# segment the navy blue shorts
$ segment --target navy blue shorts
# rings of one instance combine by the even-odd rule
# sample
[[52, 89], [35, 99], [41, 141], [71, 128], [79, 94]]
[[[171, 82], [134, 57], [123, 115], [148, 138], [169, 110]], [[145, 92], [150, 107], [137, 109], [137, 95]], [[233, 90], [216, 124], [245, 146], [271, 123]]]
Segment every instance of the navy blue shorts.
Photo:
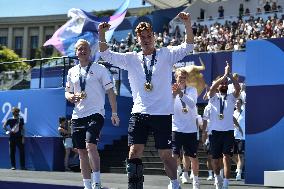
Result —
[[131, 117], [129, 121], [128, 134], [128, 142], [129, 146], [133, 145], [134, 144], [146, 144], [148, 137], [149, 133], [153, 133], [154, 138], [155, 142], [155, 147], [158, 149], [171, 149], [171, 133], [172, 127], [171, 129], [172, 121], [172, 115], [153, 115], [136, 113], [131, 115]]
[[185, 133], [173, 131], [172, 134], [172, 145], [173, 153], [177, 155], [180, 155], [181, 150], [183, 150], [185, 156], [190, 156], [188, 157], [196, 158], [197, 156], [197, 151], [199, 142], [197, 139], [197, 133]]
[[223, 154], [226, 154], [231, 156], [233, 155], [234, 139], [234, 132], [233, 130], [229, 131], [217, 131], [213, 130], [212, 133], [210, 142], [210, 146], [211, 154], [213, 159], [218, 159], [223, 157]]
[[234, 144], [234, 154], [244, 154], [245, 150], [245, 140], [235, 139]]
[[82, 149], [86, 149], [86, 143], [98, 144], [97, 143], [99, 139], [100, 133], [104, 123], [104, 117], [100, 114], [97, 113], [83, 118], [73, 119], [71, 121], [71, 127], [73, 131], [72, 136], [74, 148]]

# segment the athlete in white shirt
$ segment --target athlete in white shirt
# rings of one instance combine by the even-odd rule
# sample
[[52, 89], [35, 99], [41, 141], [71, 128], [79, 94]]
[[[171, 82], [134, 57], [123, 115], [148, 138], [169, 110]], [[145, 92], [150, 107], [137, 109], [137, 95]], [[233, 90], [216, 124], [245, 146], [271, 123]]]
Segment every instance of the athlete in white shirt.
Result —
[[143, 52], [116, 53], [109, 50], [105, 40], [105, 33], [111, 26], [106, 23], [99, 24], [99, 33], [101, 57], [108, 62], [123, 69], [127, 70], [134, 103], [132, 110], [132, 116], [129, 123], [128, 141], [130, 148], [127, 165], [128, 179], [128, 189], [143, 189], [143, 166], [141, 158], [143, 154], [145, 144], [147, 140], [149, 132], [153, 132], [155, 143], [165, 167], [166, 172], [171, 181], [169, 187], [171, 189], [177, 189], [180, 187], [176, 176], [177, 165], [175, 160], [172, 156], [171, 145], [171, 128], [173, 109], [173, 102], [171, 86], [173, 65], [180, 60], [184, 58], [187, 54], [193, 50], [193, 36], [190, 17], [188, 13], [182, 12], [177, 15], [186, 27], [186, 42], [178, 46], [166, 47], [155, 49], [155, 38], [153, 32], [152, 27], [149, 23], [143, 22], [139, 23], [135, 31], [137, 35], [138, 42], [141, 46]]
[[197, 136], [198, 131], [196, 122], [197, 113], [197, 109], [196, 105], [198, 96], [196, 88], [186, 85], [186, 81], [188, 76], [188, 72], [183, 68], [178, 68], [175, 73], [176, 83], [172, 86], [173, 91], [174, 101], [174, 112], [172, 124], [172, 138], [173, 154], [175, 159], [178, 159], [181, 153], [182, 148], [184, 153], [184, 164], [185, 162], [183, 174], [181, 178], [182, 183], [189, 183], [188, 170], [189, 172], [190, 162], [191, 162], [193, 174], [193, 189], [199, 189], [199, 179], [198, 181], [199, 164], [197, 156], [198, 143]]
[[[234, 107], [236, 100], [239, 96], [240, 92], [240, 86], [238, 82], [231, 76], [230, 71], [230, 67], [228, 63], [225, 69], [225, 74], [215, 81], [208, 92], [209, 97], [210, 97], [209, 101], [211, 108], [211, 113], [210, 126], [212, 133], [210, 144], [213, 162], [213, 167], [215, 175], [215, 181], [216, 189], [228, 189], [228, 180], [230, 176], [231, 166], [230, 162], [233, 151], [234, 137], [234, 126], [233, 117]], [[221, 166], [217, 159], [223, 157], [224, 171], [224, 178], [223, 183], [220, 174], [220, 170]], [[232, 81], [235, 89], [233, 93], [227, 94], [228, 86], [228, 76]], [[219, 91], [216, 94], [216, 89]]]
[[[91, 49], [88, 41], [81, 39], [79, 39], [75, 45], [76, 54], [79, 60], [79, 64], [73, 67], [68, 71], [65, 96], [68, 101], [75, 104], [72, 116], [71, 125], [73, 131], [72, 136], [75, 149], [77, 147], [80, 158], [80, 166], [85, 189], [101, 189], [100, 172], [100, 158], [97, 149], [97, 143], [99, 139], [100, 132], [103, 126], [105, 112], [104, 108], [105, 100], [105, 91], [108, 95], [108, 96], [112, 110], [112, 115], [111, 120], [114, 125], [119, 125], [119, 120], [117, 113], [116, 97], [113, 90], [113, 85], [107, 70], [104, 66], [91, 62], [90, 57]], [[91, 169], [93, 172], [93, 177], [91, 180]]]
[[234, 155], [233, 159], [237, 164], [237, 171], [236, 169], [237, 174], [236, 176], [236, 180], [241, 180], [243, 164], [244, 164], [244, 160], [245, 142], [245, 107], [243, 103], [242, 99], [238, 99], [236, 103], [236, 109], [234, 112], [234, 117], [238, 123], [241, 129], [237, 128], [235, 128], [234, 133], [235, 140], [234, 147]]

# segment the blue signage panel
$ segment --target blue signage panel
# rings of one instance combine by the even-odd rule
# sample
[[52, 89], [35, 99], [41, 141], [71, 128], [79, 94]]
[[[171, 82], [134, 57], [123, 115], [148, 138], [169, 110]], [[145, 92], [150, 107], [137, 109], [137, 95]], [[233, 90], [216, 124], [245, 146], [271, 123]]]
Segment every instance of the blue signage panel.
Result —
[[284, 139], [283, 135], [284, 131], [284, 110], [283, 106], [284, 86], [284, 79], [283, 75], [284, 71], [284, 63], [283, 65], [284, 55], [283, 51], [284, 43], [284, 38], [280, 39], [248, 41], [247, 45], [246, 80], [247, 87], [246, 124], [246, 160], [245, 164], [246, 172], [245, 182], [251, 184], [264, 184], [264, 171], [284, 170], [284, 151], [278, 148], [284, 146]]
[[[1, 124], [3, 124], [8, 118], [12, 116], [11, 111], [14, 106], [18, 107], [21, 111], [21, 115], [24, 119], [25, 123], [25, 136], [30, 137], [34, 136], [41, 137], [57, 137], [59, 136], [57, 128], [58, 126], [58, 118], [61, 116], [65, 116], [66, 112], [66, 102], [64, 96], [64, 88], [57, 88], [55, 89], [38, 89], [20, 90], [0, 91], [0, 116]], [[0, 128], [0, 136], [6, 136], [4, 130]]]

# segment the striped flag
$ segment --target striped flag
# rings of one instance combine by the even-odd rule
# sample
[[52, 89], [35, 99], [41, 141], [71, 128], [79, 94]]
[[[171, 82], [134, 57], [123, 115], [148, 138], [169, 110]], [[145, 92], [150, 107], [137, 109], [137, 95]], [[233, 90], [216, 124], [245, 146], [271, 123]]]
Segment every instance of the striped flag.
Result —
[[113, 16], [100, 18], [85, 11], [80, 9], [71, 8], [68, 12], [68, 17], [72, 18], [69, 20], [55, 32], [51, 38], [45, 42], [43, 46], [47, 46], [51, 45], [55, 47], [62, 55], [73, 57], [75, 56], [75, 52], [74, 45], [78, 39], [84, 39], [90, 42], [91, 48], [92, 49], [91, 56], [92, 60], [96, 60], [99, 58], [98, 51], [98, 27], [99, 23], [103, 22], [107, 22], [112, 26], [106, 33], [106, 40], [109, 41], [112, 36], [114, 31], [123, 20], [126, 14], [129, 3], [130, 0], [125, 0], [123, 4], [117, 9]]

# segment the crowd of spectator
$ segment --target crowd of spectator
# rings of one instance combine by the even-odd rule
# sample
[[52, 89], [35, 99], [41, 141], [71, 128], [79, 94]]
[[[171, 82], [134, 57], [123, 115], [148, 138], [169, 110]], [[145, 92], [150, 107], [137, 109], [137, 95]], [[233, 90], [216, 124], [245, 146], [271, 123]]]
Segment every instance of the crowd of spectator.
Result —
[[[215, 23], [211, 25], [204, 25], [199, 22], [193, 23], [194, 43], [195, 47], [193, 52], [213, 52], [227, 50], [240, 50], [245, 49], [246, 41], [251, 40], [269, 38], [279, 38], [284, 37], [284, 25], [283, 18], [278, 18], [276, 13], [274, 16], [269, 16], [267, 20], [257, 16], [258, 15], [244, 17], [240, 16], [238, 20], [232, 21], [228, 20], [223, 24], [219, 23], [217, 18]], [[178, 26], [174, 29], [171, 29], [169, 25], [169, 27], [163, 27], [163, 33], [155, 33], [156, 39], [156, 47], [159, 48], [164, 46], [173, 45], [171, 46], [177, 45], [183, 42], [184, 38], [184, 32]], [[135, 36], [134, 38], [130, 32], [128, 36], [120, 41], [112, 40], [110, 45], [113, 51], [118, 52], [122, 52], [141, 51], [141, 47], [137, 42]], [[264, 11], [271, 11], [273, 7], [277, 6], [272, 4], [269, 9], [265, 4]], [[239, 14], [244, 14], [241, 10]]]

